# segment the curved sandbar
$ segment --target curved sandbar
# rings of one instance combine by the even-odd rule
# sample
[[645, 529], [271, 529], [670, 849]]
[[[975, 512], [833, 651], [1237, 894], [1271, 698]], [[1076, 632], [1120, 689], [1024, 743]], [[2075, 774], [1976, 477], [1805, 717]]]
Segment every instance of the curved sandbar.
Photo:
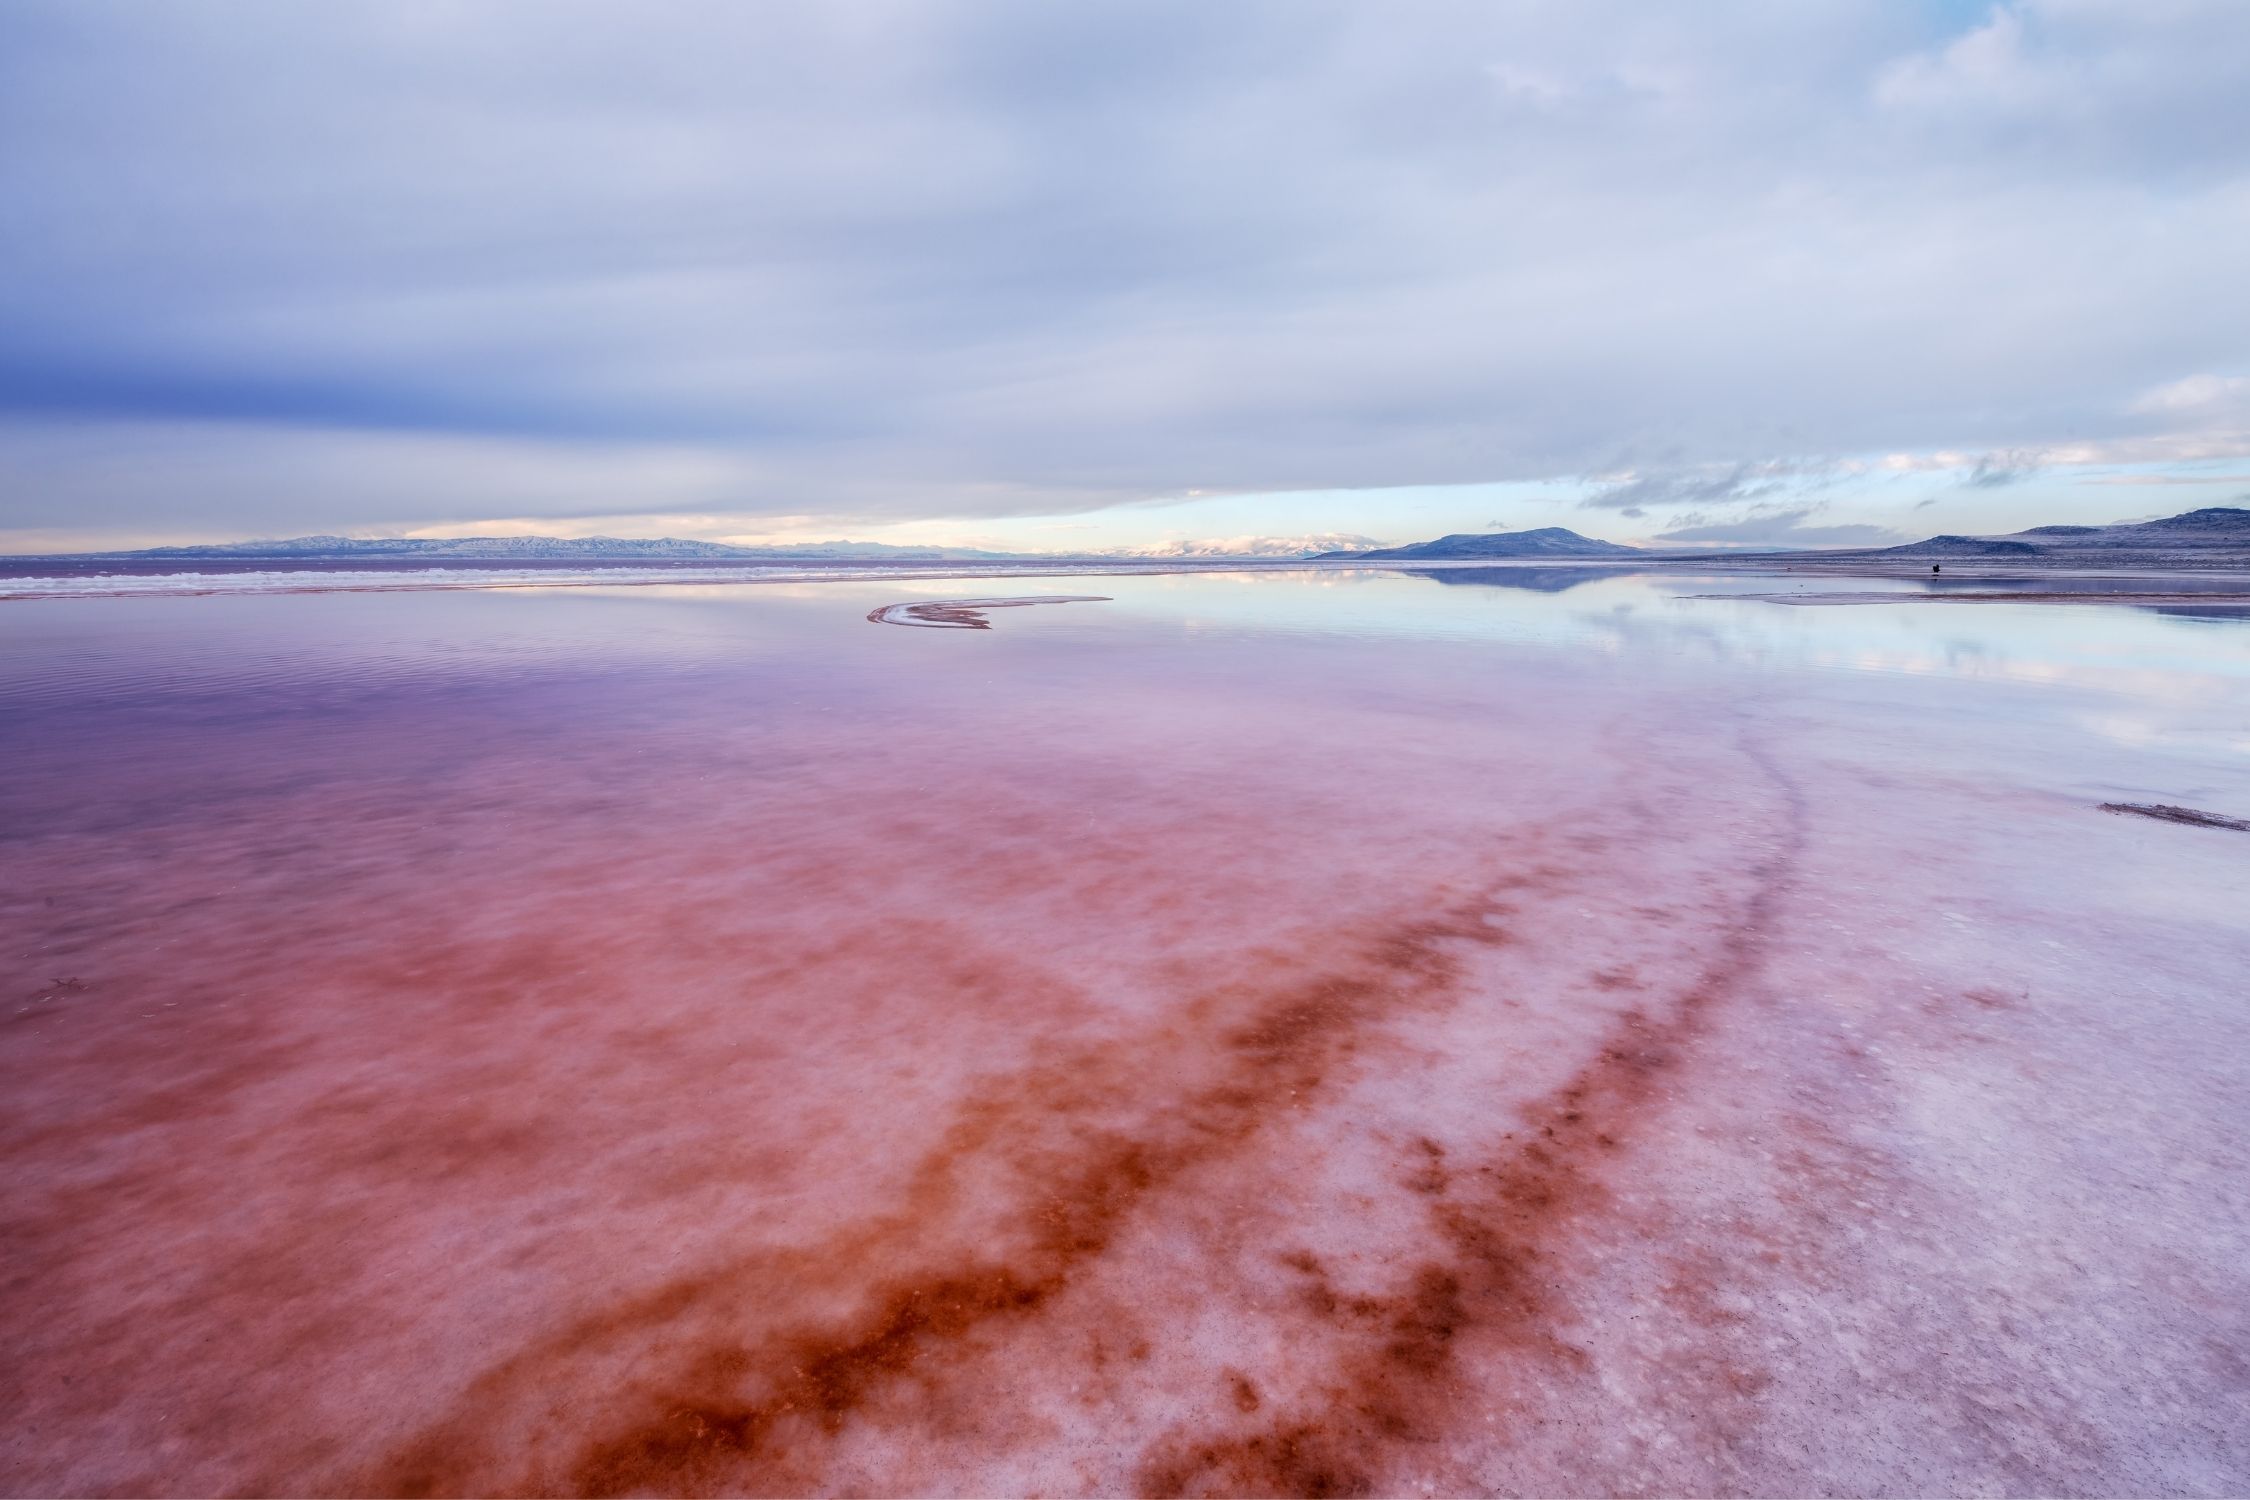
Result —
[[867, 614], [868, 622], [930, 628], [991, 629], [990, 623], [983, 614], [990, 609], [1076, 602], [1110, 602], [1109, 596], [1025, 596], [1021, 597], [904, 602], [881, 607]]

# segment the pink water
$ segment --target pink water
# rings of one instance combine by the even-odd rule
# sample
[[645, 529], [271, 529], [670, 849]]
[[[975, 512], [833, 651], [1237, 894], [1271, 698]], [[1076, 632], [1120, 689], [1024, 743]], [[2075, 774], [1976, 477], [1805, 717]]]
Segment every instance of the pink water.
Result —
[[2250, 626], [2128, 609], [2021, 605], [1804, 609], [1680, 596], [1776, 584], [1607, 578], [1559, 592], [1338, 574], [1045, 580], [1025, 591], [1110, 599], [994, 612], [989, 632], [870, 624], [883, 604], [994, 594], [988, 581], [39, 601], [0, 605], [0, 996], [1, 1488], [71, 1493], [1942, 1492], [2241, 1493], [2250, 1470], [2250, 835], [2103, 814], [2103, 801], [2161, 801], [2250, 816]]

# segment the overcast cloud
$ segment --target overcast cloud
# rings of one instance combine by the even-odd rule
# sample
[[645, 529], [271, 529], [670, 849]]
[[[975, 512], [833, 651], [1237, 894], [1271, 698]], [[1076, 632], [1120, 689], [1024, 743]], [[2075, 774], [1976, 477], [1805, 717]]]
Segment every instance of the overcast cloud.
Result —
[[1655, 546], [1798, 548], [1879, 546], [1907, 541], [1908, 536], [1873, 523], [1821, 524], [1813, 519], [1819, 515], [1819, 507], [1786, 507], [1756, 506], [1731, 521], [1714, 522], [1700, 512], [1679, 516], [1673, 526], [1652, 539]]
[[[1758, 526], [1878, 454], [1987, 487], [2058, 465], [2177, 463], [2249, 455], [2250, 7], [2238, 0], [1794, 5], [668, 5], [18, 4], [0, 28], [0, 530], [146, 537], [422, 527], [502, 518], [653, 517], [641, 530], [823, 528], [1062, 514], [1186, 495], [1551, 480], [1583, 484], [1590, 524]], [[1348, 529], [1387, 534], [1378, 499]]]

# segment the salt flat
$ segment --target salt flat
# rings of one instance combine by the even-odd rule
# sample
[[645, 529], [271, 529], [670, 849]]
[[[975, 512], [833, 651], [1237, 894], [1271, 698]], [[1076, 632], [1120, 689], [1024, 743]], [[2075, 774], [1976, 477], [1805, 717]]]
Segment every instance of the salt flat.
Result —
[[[2235, 620], [2056, 602], [1781, 610], [1754, 595], [1865, 583], [1733, 575], [1548, 579], [1331, 570], [1084, 579], [1009, 590], [965, 578], [15, 601], [0, 616], [5, 1047], [0, 1052], [8, 1276], [0, 1288], [0, 1487], [75, 1493], [1496, 1492], [2238, 1493], [2250, 1485], [2249, 834], [2103, 812], [2105, 802], [2250, 815], [2250, 627]], [[870, 612], [1018, 592], [1105, 598], [993, 613], [988, 631], [877, 628]]]

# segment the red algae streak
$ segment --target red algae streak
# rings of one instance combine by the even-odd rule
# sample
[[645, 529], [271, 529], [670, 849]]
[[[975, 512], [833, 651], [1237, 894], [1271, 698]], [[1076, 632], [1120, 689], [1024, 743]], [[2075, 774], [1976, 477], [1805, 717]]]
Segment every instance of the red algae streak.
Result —
[[[2240, 1207], [2207, 1175], [2202, 1239], [2161, 1194], [2142, 1240], [2103, 1215], [2103, 1171], [2220, 1162], [2241, 1132], [2194, 1152], [2089, 1068], [2156, 1070], [2148, 1037], [2187, 1038], [2155, 1007], [2098, 1062], [2042, 1027], [2110, 1002], [2116, 968], [1951, 947], [1964, 898], [2008, 861], [1966, 808], [1946, 850], [1919, 852], [1886, 787], [1852, 769], [1863, 739], [1787, 722], [1757, 679], [1606, 680], [1573, 658], [1279, 641], [1178, 652], [1168, 636], [947, 639], [857, 629], [864, 603], [776, 660], [351, 684], [317, 659], [293, 669], [318, 692], [56, 699], [9, 742], [0, 1110], [7, 1271], [0, 1283], [0, 1487], [12, 1493], [1308, 1493], [2240, 1488]], [[2115, 1247], [2094, 1309], [2040, 1246], [2078, 1232]], [[2043, 1122], [2053, 1078], [2112, 1144], [2090, 1168]], [[2173, 929], [2169, 995], [2196, 997], [2225, 964]], [[2015, 935], [2068, 930], [2046, 907], [1972, 914]], [[2227, 1106], [2188, 1090], [2172, 1101], [2205, 1131]], [[2182, 857], [2146, 838], [2112, 860]]]

